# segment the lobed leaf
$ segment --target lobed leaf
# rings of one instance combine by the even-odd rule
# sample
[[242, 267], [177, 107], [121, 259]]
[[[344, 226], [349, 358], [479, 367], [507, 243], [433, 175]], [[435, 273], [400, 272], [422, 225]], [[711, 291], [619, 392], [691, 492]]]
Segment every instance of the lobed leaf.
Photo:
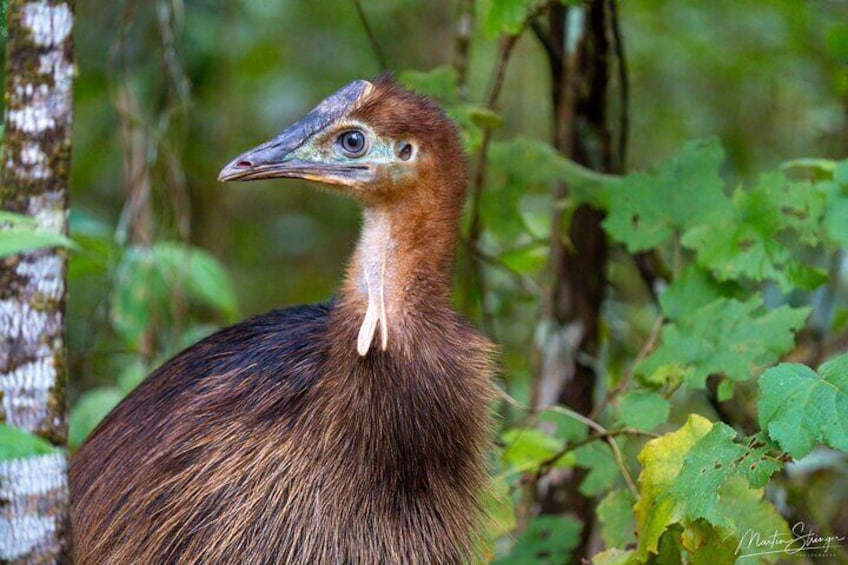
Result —
[[845, 416], [848, 412], [848, 353], [824, 364], [816, 372], [804, 365], [792, 363], [783, 363], [766, 371], [761, 377], [759, 383], [761, 397], [758, 405], [760, 425], [786, 452], [796, 458], [806, 456], [819, 442], [848, 453], [848, 421]]
[[784, 237], [792, 233], [800, 242], [810, 245], [816, 244], [820, 237], [822, 216], [825, 204], [824, 195], [810, 183], [791, 181], [779, 173], [762, 175], [756, 186], [750, 190], [737, 190], [732, 198], [733, 205], [713, 222], [701, 222], [685, 233], [682, 239], [683, 245], [695, 251], [698, 264], [714, 273], [719, 280], [737, 280], [746, 278], [756, 282], [767, 280], [775, 281], [785, 293], [796, 288], [814, 289], [827, 280], [823, 271], [806, 266], [795, 258]]
[[[752, 528], [760, 528], [765, 537], [775, 532], [788, 532], [788, 527], [771, 504], [764, 500], [762, 489], [751, 488], [751, 484], [759, 484], [780, 466], [765, 464], [770, 470], [766, 472], [751, 470], [751, 461], [759, 461], [763, 454], [761, 442], [753, 441], [741, 444], [734, 441], [737, 432], [724, 424], [714, 424], [694, 414], [680, 430], [648, 442], [638, 457], [643, 469], [639, 479], [641, 497], [634, 507], [639, 534], [637, 552], [640, 560], [648, 559], [649, 555], [662, 553], [661, 540], [670, 529], [681, 526], [680, 549], [688, 554], [687, 561], [694, 563], [733, 563], [736, 559], [736, 548], [744, 541], [746, 532]], [[672, 553], [678, 550], [665, 548]]]
[[675, 234], [683, 232], [697, 225], [709, 224], [726, 213], [730, 203], [723, 192], [723, 184], [718, 174], [719, 168], [725, 157], [718, 140], [688, 142], [679, 154], [649, 171], [628, 175], [619, 183], [609, 188], [609, 214], [603, 226], [611, 236], [623, 244], [632, 252], [643, 251], [663, 244]]
[[802, 327], [811, 309], [783, 306], [761, 314], [762, 302], [760, 298], [754, 297], [744, 302], [721, 298], [697, 310], [688, 317], [666, 325], [661, 333], [662, 343], [657, 349], [635, 368], [636, 373], [647, 377], [664, 366], [674, 365], [686, 370], [685, 383], [692, 388], [703, 388], [707, 377], [711, 374], [723, 374], [735, 381], [747, 381], [776, 360], [794, 345], [794, 333]]

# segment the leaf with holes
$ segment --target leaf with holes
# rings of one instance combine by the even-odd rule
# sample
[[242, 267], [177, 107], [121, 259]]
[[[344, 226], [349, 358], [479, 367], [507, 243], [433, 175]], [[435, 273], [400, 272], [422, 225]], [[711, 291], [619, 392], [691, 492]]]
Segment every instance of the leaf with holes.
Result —
[[824, 364], [816, 372], [804, 365], [789, 363], [781, 364], [764, 372], [759, 381], [761, 398], [758, 405], [760, 425], [783, 449], [796, 458], [805, 457], [819, 442], [848, 453], [848, 421], [845, 416], [848, 412], [848, 353]]
[[763, 498], [763, 490], [750, 487], [752, 480], [760, 481], [761, 477], [754, 477], [748, 466], [751, 456], [757, 456], [750, 443], [741, 444], [734, 441], [736, 431], [723, 424], [714, 424], [694, 414], [680, 430], [648, 442], [638, 457], [643, 469], [639, 479], [642, 495], [634, 508], [639, 533], [637, 553], [641, 560], [659, 552], [660, 540], [665, 532], [677, 524], [683, 528], [679, 538], [692, 563], [735, 562], [735, 550], [744, 542], [746, 534], [753, 527], [767, 536], [774, 532], [788, 532], [787, 526], [771, 504]]
[[767, 280], [775, 281], [785, 293], [797, 288], [813, 289], [825, 282], [827, 276], [820, 270], [807, 266], [798, 260], [786, 239], [794, 237], [799, 243], [815, 245], [820, 237], [822, 216], [825, 204], [825, 196], [810, 183], [790, 181], [777, 172], [761, 176], [757, 185], [749, 190], [738, 189], [732, 198], [733, 205], [721, 218], [712, 223], [704, 222], [686, 232], [681, 240], [683, 244], [696, 252], [698, 264], [709, 270], [720, 280], [734, 280], [749, 279], [756, 282]]
[[763, 313], [761, 298], [755, 297], [743, 302], [730, 299], [719, 299], [699, 309], [683, 319], [666, 325], [662, 330], [660, 346], [635, 368], [636, 373], [647, 377], [664, 366], [683, 364], [691, 370], [685, 374], [685, 383], [691, 388], [703, 388], [707, 377], [711, 374], [723, 374], [736, 382], [750, 379], [794, 346], [794, 333], [802, 327], [811, 309], [784, 306]]
[[687, 143], [679, 154], [650, 171], [628, 175], [619, 183], [609, 187], [609, 214], [603, 226], [611, 236], [624, 244], [631, 252], [642, 251], [661, 245], [675, 235], [698, 225], [713, 223], [730, 209], [730, 203], [723, 192], [723, 185], [718, 172], [725, 155], [717, 140], [707, 140]]

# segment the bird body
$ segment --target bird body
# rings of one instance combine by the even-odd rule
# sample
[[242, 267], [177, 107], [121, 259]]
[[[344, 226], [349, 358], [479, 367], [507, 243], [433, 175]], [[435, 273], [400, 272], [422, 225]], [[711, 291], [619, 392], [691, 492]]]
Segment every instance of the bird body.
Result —
[[235, 159], [221, 174], [226, 181], [254, 178], [257, 170], [268, 176], [299, 176], [338, 186], [365, 205], [362, 234], [337, 298], [328, 304], [277, 310], [219, 331], [189, 348], [155, 371], [100, 424], [72, 460], [71, 479], [76, 550], [79, 563], [465, 563], [477, 561], [490, 423], [494, 348], [450, 307], [450, 291], [454, 251], [466, 180], [465, 163], [452, 125], [434, 105], [383, 77], [372, 83], [360, 80], [337, 92], [278, 138]]

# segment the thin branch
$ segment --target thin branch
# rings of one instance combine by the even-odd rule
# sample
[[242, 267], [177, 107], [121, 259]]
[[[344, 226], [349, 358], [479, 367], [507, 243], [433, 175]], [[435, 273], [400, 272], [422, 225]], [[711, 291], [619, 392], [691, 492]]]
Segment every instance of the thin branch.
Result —
[[471, 41], [473, 33], [475, 15], [474, 10], [475, 3], [474, 0], [460, 0], [456, 28], [456, 35], [453, 64], [457, 74], [457, 85], [460, 98], [464, 101], [467, 97], [467, 78], [470, 55]]
[[521, 291], [531, 297], [536, 298], [542, 297], [544, 291], [532, 278], [512, 268], [499, 258], [488, 254], [478, 247], [468, 247], [474, 256], [487, 263], [501, 269], [509, 275], [516, 283]]
[[606, 393], [604, 398], [593, 410], [588, 417], [593, 418], [597, 418], [611, 401], [626, 388], [632, 378], [636, 366], [644, 360], [655, 348], [661, 332], [663, 325], [666, 320], [665, 316], [658, 316], [645, 343], [626, 371], [619, 380], [615, 387]]
[[388, 69], [387, 62], [383, 51], [373, 32], [362, 6], [360, 0], [352, 0], [370, 44], [376, 60], [381, 71], [384, 71]]
[[[469, 234], [465, 241], [468, 247], [471, 257], [469, 264], [471, 271], [470, 280], [476, 283], [481, 297], [481, 314], [487, 331], [491, 332], [494, 328], [494, 322], [485, 305], [485, 282], [482, 271], [479, 267], [479, 263], [474, 257], [482, 230], [480, 207], [482, 191], [485, 184], [488, 154], [492, 131], [490, 127], [485, 127], [483, 131], [483, 136], [479, 152], [472, 184], [471, 203], [471, 217]], [[497, 102], [502, 88], [508, 64], [514, 47], [523, 30], [517, 34], [505, 37], [501, 40], [500, 53], [487, 96], [485, 106], [489, 109], [493, 109]]]
[[[491, 128], [487, 127], [483, 131], [483, 137], [477, 160], [472, 187], [471, 204], [471, 221], [468, 242], [471, 249], [476, 248], [481, 232], [480, 200], [486, 178], [488, 151], [491, 139]], [[485, 104], [486, 108], [493, 109], [497, 102], [503, 85], [507, 68], [515, 45], [521, 33], [504, 37], [501, 41], [498, 63], [493, 74]]]
[[[594, 439], [604, 439], [610, 447], [619, 470], [629, 489], [638, 500], [639, 491], [625, 463], [619, 448], [614, 439], [617, 435], [643, 435], [651, 437], [657, 437], [652, 434], [645, 432], [639, 433], [637, 429], [626, 432], [610, 431], [594, 420], [563, 406], [558, 405], [550, 406], [536, 410], [529, 407], [519, 402], [503, 390], [500, 391], [501, 396], [510, 404], [531, 414], [535, 414], [541, 411], [552, 411], [566, 416], [584, 424], [598, 433]], [[564, 452], [578, 447], [573, 445]], [[564, 453], [555, 458], [561, 457]]]

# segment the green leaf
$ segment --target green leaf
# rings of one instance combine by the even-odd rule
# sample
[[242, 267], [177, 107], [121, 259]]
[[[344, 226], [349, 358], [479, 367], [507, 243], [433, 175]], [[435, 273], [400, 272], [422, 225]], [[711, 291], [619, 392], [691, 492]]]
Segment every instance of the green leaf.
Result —
[[785, 293], [797, 288], [813, 289], [826, 281], [826, 275], [820, 270], [808, 267], [796, 259], [784, 239], [787, 234], [793, 234], [799, 241], [809, 245], [817, 244], [820, 234], [821, 219], [825, 205], [824, 195], [809, 182], [796, 182], [788, 180], [779, 173], [762, 175], [756, 186], [750, 190], [737, 190], [733, 197], [733, 208], [727, 211], [722, 218], [710, 223], [704, 222], [685, 233], [681, 243], [696, 251], [698, 264], [711, 271], [720, 280], [734, 280], [749, 279], [753, 281], [774, 280]]
[[721, 422], [713, 425], [709, 432], [695, 443], [684, 458], [684, 464], [669, 491], [672, 497], [685, 502], [686, 516], [692, 520], [703, 518], [713, 524], [730, 528], [731, 524], [720, 508], [721, 501], [718, 488], [739, 471], [731, 462], [741, 460], [745, 454], [745, 449], [733, 441], [737, 433], [733, 429]]
[[803, 169], [809, 169], [820, 173], [827, 178], [832, 178], [837, 162], [831, 159], [811, 158], [797, 158], [785, 162], [780, 165], [781, 170], [789, 170], [798, 168]]
[[843, 355], [820, 366], [818, 373], [806, 366], [792, 363], [784, 363], [768, 370], [762, 375], [759, 382], [761, 398], [758, 405], [760, 425], [786, 451], [795, 458], [801, 458], [810, 452], [818, 442], [848, 452], [848, 394], [848, 355]]
[[732, 293], [734, 289], [733, 285], [726, 283], [719, 283], [706, 271], [696, 265], [690, 265], [677, 277], [672, 282], [664, 292], [660, 295], [659, 300], [664, 314], [670, 320], [676, 320], [687, 315], [719, 298], [726, 297]]
[[794, 333], [801, 328], [810, 312], [810, 308], [794, 308], [783, 306], [761, 314], [761, 298], [754, 297], [745, 302], [729, 299], [719, 299], [699, 309], [683, 320], [668, 324], [661, 331], [662, 344], [634, 369], [639, 374], [648, 376], [664, 366], [682, 364], [692, 370], [685, 375], [685, 383], [691, 388], [703, 388], [707, 377], [711, 374], [723, 374], [734, 381], [743, 381], [752, 378], [767, 366], [778, 360], [779, 356], [792, 348], [794, 344]]
[[154, 259], [158, 268], [169, 284], [182, 286], [189, 297], [206, 306], [214, 308], [224, 313], [229, 321], [235, 321], [238, 316], [238, 308], [233, 285], [226, 270], [216, 257], [199, 248], [171, 242], [161, 242], [154, 245]]
[[607, 443], [602, 441], [594, 441], [576, 449], [572, 452], [576, 465], [586, 468], [589, 472], [579, 487], [579, 491], [587, 496], [596, 496], [612, 487], [619, 475], [619, 468], [616, 462], [611, 449]]
[[683, 528], [679, 538], [691, 564], [734, 563], [736, 548], [743, 543], [750, 528], [762, 528], [763, 536], [770, 536], [772, 532], [788, 532], [787, 526], [771, 504], [763, 499], [763, 490], [749, 487], [750, 482], [764, 482], [763, 477], [750, 469], [750, 462], [759, 458], [762, 452], [761, 442], [754, 440], [743, 445], [734, 441], [736, 431], [723, 424], [713, 424], [701, 417], [692, 415], [681, 429], [647, 443], [638, 458], [642, 466], [639, 482], [642, 496], [634, 508], [638, 530], [638, 556], [642, 561], [652, 553], [662, 553], [660, 539], [678, 525]]
[[[558, 438], [553, 437], [536, 428], [513, 428], [506, 431], [502, 436], [505, 447], [502, 453], [503, 462], [514, 471], [523, 471], [536, 468], [542, 463], [552, 458], [564, 448], [564, 442]], [[563, 457], [558, 462], [562, 464], [570, 459]]]
[[639, 563], [636, 558], [636, 553], [632, 550], [623, 550], [616, 548], [610, 548], [596, 554], [591, 559], [591, 563], [594, 565], [636, 565]]
[[[733, 477], [721, 487], [719, 493], [722, 504], [722, 510], [733, 524], [732, 535], [728, 537], [726, 532], [721, 532], [721, 536], [730, 555], [730, 563], [737, 562], [741, 565], [746, 565], [757, 561], [744, 557], [760, 553], [765, 549], [781, 549], [782, 545], [769, 548], [757, 544], [757, 540], [764, 540], [776, 535], [776, 539], [794, 539], [785, 520], [779, 514], [773, 505], [763, 499], [763, 490], [750, 488], [742, 477]], [[784, 559], [786, 554], [776, 553], [756, 556], [761, 562], [772, 563]], [[703, 565], [713, 565], [719, 561], [702, 560]]]
[[75, 244], [69, 239], [61, 234], [36, 230], [25, 227], [12, 227], [14, 228], [0, 230], [0, 258], [35, 249], [50, 247], [75, 248]]
[[633, 508], [636, 501], [632, 493], [625, 489], [616, 489], [609, 492], [598, 505], [597, 513], [601, 526], [601, 536], [606, 546], [623, 548], [636, 542], [636, 523]]
[[473, 105], [467, 105], [468, 114], [473, 123], [480, 128], [489, 128], [493, 129], [503, 126], [504, 122], [503, 118], [497, 113], [485, 107]]
[[172, 302], [175, 289], [193, 302], [218, 310], [230, 321], [235, 321], [239, 315], [233, 286], [226, 271], [217, 259], [203, 249], [172, 242], [159, 242], [150, 249], [142, 247], [134, 247], [127, 249], [117, 269], [110, 304], [111, 321], [118, 334], [130, 345], [136, 346], [144, 333], [152, 328], [166, 326], [173, 314]]
[[99, 423], [124, 397], [124, 393], [114, 387], [97, 387], [82, 394], [77, 402], [71, 409], [69, 419], [69, 445], [74, 446], [80, 446]]
[[611, 236], [625, 245], [632, 252], [647, 250], [668, 241], [674, 234], [682, 232], [694, 226], [711, 223], [729, 208], [729, 201], [723, 193], [723, 184], [718, 173], [725, 154], [717, 140], [688, 142], [679, 154], [649, 172], [637, 173], [626, 176], [621, 183], [609, 187], [609, 214], [603, 226]]
[[635, 390], [622, 395], [618, 402], [619, 419], [627, 426], [643, 430], [650, 430], [667, 421], [670, 411], [670, 403], [660, 395], [646, 390]]
[[484, 30], [491, 37], [496, 37], [501, 34], [514, 35], [521, 31], [525, 21], [532, 12], [545, 2], [538, 0], [490, 0], [483, 21]]
[[844, 248], [848, 248], [848, 224], [845, 220], [848, 216], [848, 184], [838, 184], [834, 182], [818, 183], [825, 195], [826, 205], [823, 220], [823, 228], [829, 239], [838, 246]]
[[35, 218], [24, 214], [20, 214], [4, 210], [0, 210], [0, 224], [9, 224], [3, 227], [10, 228], [21, 227], [34, 229], [38, 226]]
[[25, 458], [47, 454], [54, 452], [56, 448], [42, 438], [29, 433], [25, 430], [4, 424], [0, 424], [0, 461]]
[[570, 562], [571, 551], [577, 546], [582, 526], [581, 522], [569, 516], [539, 516], [531, 519], [524, 530], [519, 536], [510, 554], [493, 562], [498, 565], [526, 565]]
[[512, 270], [520, 273], [527, 274], [537, 273], [545, 266], [548, 260], [549, 252], [546, 246], [535, 242], [530, 244], [508, 250], [500, 254], [500, 260], [508, 267]]
[[137, 346], [141, 337], [159, 314], [168, 311], [168, 289], [161, 275], [155, 268], [151, 250], [141, 247], [131, 247], [126, 250], [116, 270], [115, 279], [110, 298], [110, 319], [116, 331], [128, 345]]
[[650, 553], [658, 554], [660, 538], [669, 526], [682, 521], [685, 516], [685, 506], [669, 492], [673, 488], [675, 479], [683, 465], [685, 456], [694, 445], [711, 430], [712, 424], [703, 417], [691, 415], [685, 425], [678, 430], [646, 443], [638, 457], [642, 470], [638, 479], [641, 497], [634, 507], [638, 532], [639, 532], [637, 554], [638, 558], [642, 561], [646, 560]]
[[145, 378], [149, 372], [148, 366], [138, 358], [121, 369], [116, 379], [118, 390], [124, 395], [128, 394], [134, 390]]
[[399, 82], [409, 89], [416, 91], [429, 97], [434, 98], [445, 104], [458, 104], [460, 100], [458, 94], [458, 80], [456, 69], [451, 65], [441, 65], [427, 71], [405, 70], [398, 73], [397, 77]]

